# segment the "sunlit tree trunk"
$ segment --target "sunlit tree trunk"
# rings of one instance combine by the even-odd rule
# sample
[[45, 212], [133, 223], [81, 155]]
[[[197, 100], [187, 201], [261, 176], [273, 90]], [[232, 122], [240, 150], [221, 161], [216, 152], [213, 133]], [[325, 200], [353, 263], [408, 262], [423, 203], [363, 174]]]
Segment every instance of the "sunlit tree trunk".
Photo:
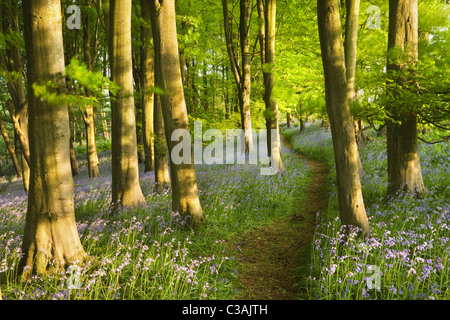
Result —
[[63, 48], [61, 5], [59, 0], [23, 0], [23, 9], [27, 66], [27, 75], [29, 106], [30, 177], [30, 184], [21, 258], [18, 271], [22, 273], [22, 279], [27, 279], [32, 273], [43, 274], [49, 269], [62, 268], [72, 263], [81, 262], [87, 256], [80, 241], [75, 221], [74, 206], [74, 184], [71, 172], [69, 143], [70, 135], [68, 105], [64, 103], [53, 104], [34, 96], [32, 84], [37, 83], [42, 85], [50, 81], [57, 87], [56, 92], [61, 94], [65, 89], [65, 64]]
[[342, 38], [338, 0], [317, 0], [319, 34], [325, 78], [326, 107], [330, 122], [335, 157], [339, 208], [340, 216], [342, 225], [348, 230], [348, 226], [354, 226], [362, 229], [363, 234], [369, 234], [370, 230], [363, 199], [360, 181], [359, 168], [359, 155], [355, 138], [355, 133], [353, 121], [350, 112], [347, 97], [347, 86]]
[[[154, 134], [155, 134], [153, 142], [154, 146], [154, 162], [155, 184], [155, 192], [161, 192], [165, 189], [169, 188], [171, 184], [170, 178], [169, 167], [168, 148], [166, 140], [163, 114], [160, 95], [156, 94], [154, 96], [153, 120], [154, 122]], [[155, 86], [161, 89], [163, 85], [160, 78], [160, 62], [159, 64], [160, 54], [154, 54], [154, 74]]]
[[132, 7], [131, 0], [110, 0], [110, 49], [111, 55], [110, 60], [112, 81], [116, 83], [120, 88], [111, 105], [112, 119], [112, 201], [114, 206], [123, 207], [134, 206], [146, 202], [139, 183], [139, 173], [137, 147], [136, 125], [133, 90], [131, 20]]
[[[360, 2], [360, 0], [346, 0], [345, 3], [346, 8], [345, 29], [345, 40], [344, 44], [345, 60], [347, 83], [347, 98], [349, 103], [355, 102], [356, 94], [355, 78], [357, 54], [357, 45], [358, 25]], [[355, 127], [355, 132], [357, 141], [362, 142], [366, 139], [365, 132], [363, 129], [363, 121], [360, 119], [355, 119], [354, 123]], [[362, 169], [362, 164], [360, 164], [360, 168]]]
[[[155, 49], [155, 62], [158, 66], [156, 75], [157, 83], [166, 93], [160, 96], [166, 137], [170, 154], [176, 144], [181, 142], [171, 140], [173, 132], [178, 129], [189, 130], [188, 120], [180, 68], [176, 25], [175, 0], [165, 0], [161, 2], [157, 0], [151, 0], [151, 12], [152, 26]], [[195, 167], [193, 162], [176, 164], [170, 160], [170, 165], [172, 196], [172, 210], [177, 213], [186, 218], [187, 225], [193, 228], [197, 227], [204, 221], [204, 216], [198, 195], [198, 191]]]
[[355, 77], [357, 54], [357, 44], [358, 24], [359, 14], [360, 0], [346, 0], [346, 14], [345, 37], [344, 47], [345, 53], [345, 60], [347, 83], [347, 98], [349, 102], [353, 102], [355, 98]]
[[242, 63], [241, 99], [240, 101], [241, 105], [242, 128], [243, 128], [245, 136], [245, 146], [247, 151], [251, 151], [253, 148], [252, 125], [251, 120], [251, 106], [250, 102], [251, 86], [251, 65], [250, 38], [250, 17], [252, 9], [252, 0], [240, 0], [240, 23], [239, 28]]
[[68, 105], [69, 111], [69, 125], [71, 133], [70, 142], [70, 154], [71, 164], [72, 176], [78, 176], [79, 174], [79, 170], [75, 152], [74, 147], [75, 140], [75, 136], [74, 125], [75, 127], [74, 121], [74, 117], [72, 108], [71, 104]]
[[240, 45], [241, 63], [239, 64], [237, 52], [234, 49], [228, 7], [227, 0], [222, 0], [223, 13], [224, 19], [224, 28], [227, 50], [232, 72], [237, 86], [239, 109], [241, 116], [241, 125], [245, 135], [245, 145], [246, 151], [250, 151], [253, 147], [253, 141], [251, 119], [250, 97], [251, 89], [251, 57], [249, 36], [250, 24], [250, 16], [252, 8], [251, 1], [249, 0], [240, 0], [240, 8], [239, 31]]
[[12, 144], [10, 139], [3, 121], [0, 118], [0, 131], [4, 139], [7, 149], [9, 153], [15, 169], [16, 173], [18, 177], [22, 177], [22, 169], [19, 161], [13, 144]]
[[164, 121], [162, 112], [162, 108], [160, 98], [158, 95], [155, 95], [154, 102], [154, 128], [155, 132], [154, 143], [154, 162], [155, 182], [156, 186], [155, 188], [157, 192], [161, 192], [164, 189], [170, 187], [170, 178], [168, 160], [168, 149], [166, 141], [164, 125]]
[[141, 27], [141, 42], [142, 40], [141, 55], [142, 85], [141, 85], [143, 93], [142, 117], [143, 137], [143, 144], [145, 157], [144, 164], [144, 172], [152, 171], [154, 168], [154, 158], [153, 141], [154, 127], [153, 123], [154, 105], [154, 95], [151, 91], [154, 84], [154, 59], [153, 50], [151, 44], [152, 36], [151, 31], [150, 12], [149, 1], [145, 0], [141, 0], [141, 12], [144, 23]]
[[[386, 121], [387, 135], [388, 179], [388, 185], [387, 196], [409, 195], [422, 195], [425, 191], [421, 170], [418, 148], [417, 133], [417, 116], [415, 112], [409, 111], [407, 105], [400, 105], [393, 101], [386, 108], [392, 115], [393, 121]], [[387, 74], [393, 80], [393, 84], [387, 84], [388, 95], [394, 99], [398, 95], [400, 90], [414, 90], [415, 85], [411, 79], [414, 66], [418, 59], [418, 0], [389, 0], [389, 21], [388, 50], [399, 50], [399, 56], [393, 59], [388, 59], [387, 66]]]
[[[93, 105], [85, 105], [82, 110], [86, 133], [86, 143], [88, 162], [88, 172], [90, 178], [95, 178], [100, 176], [98, 166], [98, 160], [95, 127], [95, 110]], [[93, 58], [91, 52], [91, 41], [90, 18], [89, 13], [85, 12], [82, 16], [83, 22], [83, 44], [84, 62], [86, 63], [88, 70], [93, 71]], [[87, 7], [89, 6], [88, 0], [83, 0], [83, 5]], [[90, 94], [86, 88], [86, 93], [89, 97]]]
[[264, 13], [265, 33], [265, 58], [264, 63], [267, 65], [262, 67], [266, 70], [264, 79], [265, 81], [265, 90], [264, 99], [266, 107], [266, 124], [267, 134], [268, 156], [271, 157], [272, 164], [272, 168], [282, 171], [284, 168], [281, 157], [281, 145], [278, 120], [278, 106], [276, 98], [274, 95], [273, 90], [275, 83], [275, 77], [273, 69], [275, 62], [275, 48], [276, 26], [276, 0], [266, 0]]

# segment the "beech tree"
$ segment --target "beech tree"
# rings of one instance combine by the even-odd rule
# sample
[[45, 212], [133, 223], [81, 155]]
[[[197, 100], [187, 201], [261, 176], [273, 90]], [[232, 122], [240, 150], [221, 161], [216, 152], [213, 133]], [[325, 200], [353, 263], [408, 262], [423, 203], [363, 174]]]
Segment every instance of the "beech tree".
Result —
[[152, 171], [154, 168], [154, 145], [153, 141], [154, 129], [154, 114], [154, 95], [152, 91], [154, 83], [154, 60], [153, 49], [151, 45], [152, 34], [151, 30], [150, 11], [150, 3], [146, 0], [141, 0], [140, 3], [141, 9], [141, 13], [143, 21], [141, 27], [141, 40], [142, 44], [140, 50], [141, 68], [142, 76], [141, 74], [142, 102], [142, 123], [143, 133], [144, 163], [144, 172]]
[[168, 149], [166, 141], [164, 123], [160, 96], [155, 94], [154, 101], [154, 134], [155, 132], [154, 141], [154, 161], [155, 187], [156, 191], [159, 192], [169, 187], [171, 183], [170, 178], [169, 168], [168, 161]]
[[325, 80], [326, 107], [330, 122], [336, 166], [336, 174], [338, 193], [339, 212], [342, 225], [346, 227], [355, 226], [362, 229], [362, 234], [369, 234], [370, 230], [363, 199], [359, 171], [359, 156], [355, 136], [355, 130], [349, 108], [347, 96], [347, 84], [339, 9], [339, 0], [317, 0], [317, 7], [319, 34]]
[[241, 62], [237, 60], [238, 55], [234, 47], [232, 29], [230, 23], [230, 19], [227, 0], [222, 0], [224, 23], [224, 28], [227, 50], [233, 75], [237, 86], [238, 94], [238, 98], [241, 116], [241, 123], [245, 136], [245, 145], [246, 151], [250, 151], [253, 146], [250, 100], [251, 86], [251, 70], [252, 54], [250, 51], [250, 23], [252, 8], [252, 0], [240, 0], [239, 31], [240, 54]]
[[347, 83], [347, 97], [349, 102], [353, 102], [355, 98], [355, 78], [357, 51], [357, 44], [358, 24], [359, 14], [360, 0], [345, 0], [346, 8], [345, 33], [344, 51], [345, 53], [345, 60]]
[[[174, 147], [178, 142], [172, 140], [172, 134], [178, 129], [189, 130], [189, 126], [180, 67], [176, 23], [175, 4], [175, 0], [163, 0], [165, 1], [151, 0], [151, 16], [155, 53], [156, 85], [164, 91], [160, 96], [166, 138], [170, 155]], [[178, 213], [186, 219], [187, 225], [193, 228], [197, 228], [205, 219], [198, 195], [198, 191], [195, 167], [192, 161], [185, 163], [176, 164], [170, 160], [171, 187], [172, 193], [172, 210]], [[191, 141], [183, 141], [183, 143], [188, 143], [191, 147]]]
[[132, 0], [111, 0], [109, 9], [110, 13], [109, 25], [110, 29], [109, 35], [110, 49], [111, 77], [113, 82], [119, 86], [119, 90], [111, 103], [112, 123], [112, 201], [114, 206], [124, 207], [137, 205], [146, 202], [139, 183], [139, 174], [136, 131], [136, 123], [134, 105], [133, 87], [131, 22], [132, 4]]
[[[95, 114], [96, 109], [93, 105], [87, 104], [82, 107], [82, 114], [85, 125], [86, 133], [86, 141], [88, 164], [88, 172], [90, 178], [95, 178], [100, 176], [98, 166], [98, 161], [95, 124]], [[99, 23], [97, 18], [96, 26], [94, 34], [91, 33], [90, 26], [91, 24], [90, 19], [89, 10], [85, 10], [82, 16], [83, 26], [83, 47], [84, 61], [89, 71], [93, 71], [93, 67], [97, 52], [97, 32]], [[90, 1], [85, 0], [82, 2], [86, 9], [90, 9]], [[86, 88], [86, 94], [90, 96], [89, 90]], [[94, 50], [91, 49], [92, 46]]]
[[[278, 121], [278, 104], [273, 92], [275, 81], [274, 69], [275, 57], [276, 18], [276, 0], [266, 0], [265, 3], [264, 18], [265, 30], [264, 34], [260, 38], [263, 42], [261, 49], [264, 45], [264, 49], [261, 54], [262, 58], [264, 77], [264, 84], [265, 88], [264, 99], [266, 107], [266, 124], [267, 134], [268, 156], [271, 157], [272, 167], [278, 170], [284, 170], [281, 157], [281, 145]], [[275, 131], [275, 137], [271, 136]]]
[[388, 46], [387, 77], [388, 77], [387, 90], [390, 105], [386, 106], [386, 110], [390, 113], [391, 118], [386, 121], [387, 135], [388, 179], [387, 196], [410, 195], [415, 195], [419, 196], [424, 193], [425, 189], [422, 176], [418, 149], [417, 132], [417, 115], [405, 99], [395, 99], [404, 91], [416, 90], [418, 86], [413, 77], [415, 65], [418, 59], [418, 0], [389, 0], [389, 23]]
[[74, 211], [74, 183], [71, 173], [69, 143], [70, 136], [68, 107], [66, 103], [57, 103], [46, 101], [33, 94], [33, 84], [46, 84], [49, 80], [53, 85], [47, 89], [61, 94], [65, 89], [65, 69], [62, 32], [61, 5], [60, 0], [23, 0], [24, 29], [27, 63], [27, 76], [29, 108], [30, 178], [27, 210], [22, 248], [23, 255], [18, 266], [23, 279], [27, 279], [32, 273], [43, 274], [48, 269], [61, 268], [85, 259], [86, 255], [79, 238]]

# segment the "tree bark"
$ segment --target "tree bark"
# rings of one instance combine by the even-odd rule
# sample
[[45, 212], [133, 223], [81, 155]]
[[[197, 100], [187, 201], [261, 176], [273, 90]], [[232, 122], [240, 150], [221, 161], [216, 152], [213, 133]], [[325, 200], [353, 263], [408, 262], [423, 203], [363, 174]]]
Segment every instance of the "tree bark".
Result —
[[[408, 105], [399, 105], [392, 102], [386, 109], [391, 113], [394, 121], [386, 121], [388, 168], [388, 185], [387, 196], [390, 197], [406, 195], [411, 196], [421, 196], [425, 191], [420, 164], [417, 136], [417, 115], [412, 111], [408, 111]], [[396, 85], [387, 85], [388, 94], [394, 98], [398, 94], [397, 90], [410, 90], [411, 80], [408, 73], [412, 71], [408, 65], [414, 65], [418, 58], [418, 35], [417, 0], [389, 0], [389, 21], [388, 50], [399, 50], [404, 53], [394, 60], [388, 59], [387, 66], [387, 73]]]
[[357, 44], [358, 24], [359, 14], [360, 0], [346, 0], [346, 14], [345, 37], [344, 47], [345, 53], [345, 60], [347, 83], [347, 98], [349, 102], [353, 102], [355, 98], [355, 77], [357, 54]]
[[[95, 178], [100, 176], [98, 166], [98, 160], [95, 127], [95, 108], [91, 105], [85, 105], [82, 111], [84, 123], [85, 123], [86, 137], [86, 143], [88, 162], [88, 172], [90, 178]], [[91, 43], [90, 20], [89, 12], [84, 12], [82, 17], [83, 21], [83, 46], [84, 60], [89, 71], [92, 71], [94, 62], [91, 52]], [[83, 5], [89, 8], [90, 4], [87, 0], [83, 0]], [[89, 91], [86, 88], [86, 95], [90, 95]]]
[[142, 75], [141, 79], [142, 83], [141, 85], [143, 93], [142, 117], [143, 137], [143, 144], [145, 157], [144, 164], [144, 172], [148, 172], [154, 170], [154, 156], [153, 141], [154, 127], [153, 123], [154, 105], [154, 94], [150, 91], [154, 85], [154, 57], [151, 45], [151, 40], [152, 36], [150, 16], [150, 8], [148, 0], [141, 0], [141, 12], [144, 23], [141, 27], [141, 39], [142, 43], [141, 50], [141, 65]]
[[240, 99], [241, 107], [242, 129], [244, 130], [246, 151], [251, 152], [253, 149], [253, 138], [252, 134], [251, 111], [250, 99], [251, 89], [251, 66], [250, 39], [250, 17], [252, 9], [252, 0], [240, 0], [240, 23], [239, 27], [242, 67], [241, 95]]
[[17, 175], [20, 179], [22, 176], [22, 169], [20, 164], [14, 147], [10, 140], [5, 126], [3, 120], [2, 121], [0, 117], [0, 131], [4, 139], [7, 149], [9, 153], [15, 169]]
[[247, 152], [251, 151], [253, 147], [253, 140], [251, 122], [250, 98], [251, 88], [251, 57], [249, 41], [249, 30], [250, 16], [252, 8], [250, 0], [240, 0], [240, 15], [239, 30], [241, 57], [241, 66], [239, 64], [235, 50], [232, 43], [232, 31], [229, 21], [230, 19], [228, 9], [227, 0], [222, 0], [224, 23], [224, 28], [226, 39], [227, 50], [231, 66], [231, 70], [234, 76], [237, 87], [239, 107], [239, 109], [241, 116], [241, 123], [245, 136], [245, 147]]
[[59, 0], [23, 0], [23, 9], [27, 63], [27, 77], [29, 100], [30, 181], [27, 212], [22, 247], [23, 255], [18, 266], [23, 279], [27, 279], [32, 273], [43, 274], [49, 269], [62, 268], [76, 262], [82, 262], [87, 256], [81, 244], [75, 222], [74, 205], [74, 183], [71, 175], [69, 141], [70, 135], [68, 105], [63, 103], [55, 104], [44, 101], [33, 94], [33, 83], [44, 84], [49, 80], [57, 86], [56, 93], [62, 93], [65, 89], [65, 70], [62, 28], [61, 5]]
[[[14, 72], [19, 76], [15, 79], [11, 80], [6, 83], [15, 109], [8, 108], [14, 125], [15, 132], [18, 137], [22, 151], [21, 157], [22, 169], [22, 178], [25, 191], [28, 191], [29, 185], [29, 173], [30, 175], [29, 164], [28, 135], [28, 107], [24, 87], [22, 55], [21, 48], [14, 44], [9, 44], [6, 50], [6, 58], [0, 51], [0, 63], [9, 73]], [[18, 3], [14, 1], [3, 1], [1, 7], [1, 14], [3, 17], [2, 28], [5, 33], [14, 32], [20, 32], [19, 21], [19, 12]]]
[[123, 207], [134, 206], [146, 202], [139, 183], [139, 173], [137, 149], [136, 124], [134, 105], [133, 87], [132, 56], [131, 16], [132, 8], [131, 0], [110, 0], [110, 31], [111, 73], [112, 79], [120, 88], [116, 96], [111, 105], [112, 115], [112, 205], [117, 208]]
[[[273, 93], [273, 89], [275, 84], [275, 77], [273, 69], [275, 62], [275, 48], [276, 26], [276, 0], [266, 0], [264, 13], [265, 33], [265, 37], [264, 41], [265, 47], [265, 59], [263, 60], [266, 65], [265, 68], [270, 68], [269, 72], [264, 72], [265, 88], [264, 99], [266, 107], [266, 122], [267, 136], [268, 156], [271, 157], [271, 167], [279, 171], [283, 171], [284, 168], [281, 157], [281, 145], [278, 120], [278, 106], [276, 98]], [[265, 69], [263, 65], [263, 70]]]
[[155, 132], [154, 145], [154, 161], [155, 169], [154, 167], [155, 177], [155, 189], [158, 193], [171, 186], [168, 161], [168, 149], [166, 141], [163, 116], [161, 103], [159, 95], [155, 95], [154, 102], [154, 128]]
[[70, 138], [70, 142], [69, 146], [70, 150], [71, 170], [72, 174], [73, 177], [79, 175], [79, 170], [75, 152], [74, 147], [75, 139], [75, 135], [74, 126], [75, 128], [74, 120], [74, 116], [71, 103], [68, 105], [69, 113], [69, 125], [71, 134]]
[[[158, 86], [164, 90], [165, 94], [160, 96], [164, 121], [165, 133], [169, 149], [171, 153], [177, 142], [171, 140], [173, 132], [178, 129], [189, 130], [188, 120], [180, 69], [176, 25], [175, 0], [165, 0], [161, 2], [157, 0], [151, 0], [151, 16], [155, 50], [155, 65], [157, 65], [157, 72], [156, 77]], [[198, 195], [198, 191], [195, 167], [193, 162], [176, 164], [171, 160], [170, 165], [172, 196], [172, 210], [178, 213], [186, 219], [186, 224], [192, 228], [198, 228], [205, 218]]]
[[[388, 197], [407, 195], [412, 196], [421, 196], [425, 191], [421, 170], [418, 148], [417, 133], [417, 114], [409, 110], [409, 105], [399, 105], [393, 101], [386, 108], [391, 113], [394, 121], [386, 121], [387, 137], [388, 175], [388, 188], [387, 193]], [[418, 0], [389, 0], [389, 21], [388, 50], [400, 50], [403, 54], [393, 60], [388, 59], [387, 66], [387, 74], [396, 85], [387, 84], [387, 92], [394, 100], [399, 90], [411, 90], [411, 77], [409, 73], [413, 72], [414, 65], [418, 59]]]
[[336, 166], [339, 209], [341, 222], [347, 232], [350, 226], [358, 227], [362, 230], [362, 234], [370, 234], [370, 229], [364, 205], [360, 181], [359, 168], [359, 159], [353, 122], [349, 108], [346, 91], [347, 86], [342, 38], [338, 0], [317, 0], [319, 34], [325, 79], [326, 106], [330, 121]]

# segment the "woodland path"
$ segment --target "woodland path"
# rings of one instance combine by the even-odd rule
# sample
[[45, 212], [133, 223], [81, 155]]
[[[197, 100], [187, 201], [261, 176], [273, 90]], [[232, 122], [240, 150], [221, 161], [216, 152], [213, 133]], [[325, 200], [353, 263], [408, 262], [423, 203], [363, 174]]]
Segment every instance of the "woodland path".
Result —
[[[301, 293], [305, 293], [305, 289], [295, 286], [300, 281], [299, 276], [300, 270], [308, 267], [310, 248], [315, 229], [316, 213], [323, 209], [327, 206], [328, 199], [325, 193], [325, 182], [329, 172], [327, 168], [322, 162], [310, 159], [299, 154], [295, 155], [305, 160], [312, 173], [312, 180], [306, 191], [305, 199], [299, 203], [294, 212], [277, 220], [269, 225], [243, 234], [235, 243], [241, 250], [237, 257], [242, 265], [242, 269], [239, 274], [239, 279], [242, 285], [238, 299], [253, 300], [298, 300]], [[288, 142], [284, 140], [285, 147], [292, 150]]]

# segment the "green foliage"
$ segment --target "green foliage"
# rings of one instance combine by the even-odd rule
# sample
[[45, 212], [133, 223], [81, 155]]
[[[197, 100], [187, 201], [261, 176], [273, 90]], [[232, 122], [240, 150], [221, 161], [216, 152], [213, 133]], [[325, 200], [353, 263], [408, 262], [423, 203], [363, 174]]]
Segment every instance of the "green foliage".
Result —
[[78, 94], [76, 89], [74, 94], [73, 92], [65, 89], [65, 92], [58, 92], [59, 86], [51, 81], [48, 81], [44, 84], [39, 84], [35, 83], [31, 86], [33, 87], [35, 96], [40, 98], [52, 104], [71, 103], [79, 105], [82, 110], [85, 105], [97, 105], [102, 99], [106, 99], [109, 92], [116, 94], [119, 88], [109, 78], [105, 77], [99, 72], [89, 71], [84, 63], [80, 64], [76, 58], [73, 58], [70, 63], [66, 68], [66, 74], [68, 78], [67, 86], [77, 88], [81, 91], [85, 87], [90, 94]]

